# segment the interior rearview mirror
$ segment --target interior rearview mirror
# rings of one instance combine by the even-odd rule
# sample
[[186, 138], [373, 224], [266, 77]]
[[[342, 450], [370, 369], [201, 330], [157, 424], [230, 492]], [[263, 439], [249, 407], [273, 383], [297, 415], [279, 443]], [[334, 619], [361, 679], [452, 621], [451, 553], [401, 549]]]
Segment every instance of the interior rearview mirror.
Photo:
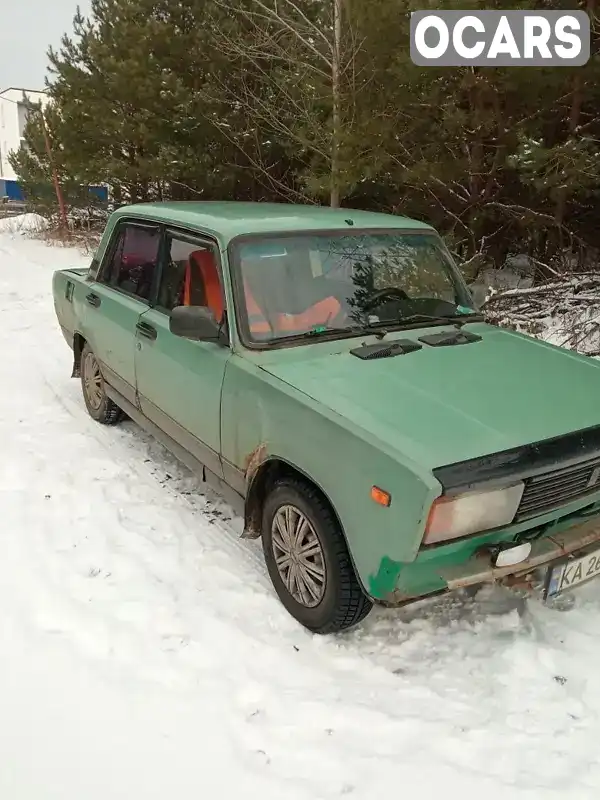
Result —
[[170, 330], [174, 335], [196, 341], [211, 341], [226, 344], [226, 338], [221, 329], [211, 310], [202, 306], [177, 306], [171, 310], [169, 321]]

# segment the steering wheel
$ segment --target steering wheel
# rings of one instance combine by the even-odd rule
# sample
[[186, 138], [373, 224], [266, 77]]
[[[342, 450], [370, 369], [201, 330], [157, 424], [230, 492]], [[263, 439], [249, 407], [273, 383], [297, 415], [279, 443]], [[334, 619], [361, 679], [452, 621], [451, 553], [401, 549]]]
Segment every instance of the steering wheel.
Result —
[[363, 305], [364, 309], [368, 311], [380, 304], [382, 300], [388, 297], [391, 298], [405, 300], [409, 300], [410, 298], [404, 290], [394, 287], [386, 287], [374, 292], [367, 297]]

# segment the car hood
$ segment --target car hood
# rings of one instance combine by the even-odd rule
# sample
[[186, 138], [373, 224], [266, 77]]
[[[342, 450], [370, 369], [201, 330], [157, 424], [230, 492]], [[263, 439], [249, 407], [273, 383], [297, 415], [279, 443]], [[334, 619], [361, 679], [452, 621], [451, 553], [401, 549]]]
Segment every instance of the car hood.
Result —
[[[459, 345], [439, 347], [424, 346], [421, 350], [389, 358], [362, 361], [348, 351], [357, 344], [355, 339], [345, 352], [324, 353], [319, 343], [287, 352], [286, 357], [262, 365], [268, 372], [342, 416], [354, 427], [392, 447], [404, 456], [429, 469], [535, 442], [600, 424], [600, 363], [524, 335], [482, 324], [475, 324], [464, 327], [482, 337], [480, 341]], [[413, 339], [441, 329], [401, 332], [400, 337]]]

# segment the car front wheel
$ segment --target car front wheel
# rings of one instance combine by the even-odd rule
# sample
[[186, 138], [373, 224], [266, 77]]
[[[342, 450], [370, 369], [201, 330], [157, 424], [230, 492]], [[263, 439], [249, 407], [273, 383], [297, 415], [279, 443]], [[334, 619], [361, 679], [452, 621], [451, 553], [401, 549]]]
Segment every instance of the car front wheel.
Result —
[[316, 489], [300, 480], [287, 479], [276, 483], [267, 497], [263, 511], [262, 540], [266, 563], [274, 587], [282, 603], [289, 613], [308, 629], [319, 634], [335, 633], [350, 628], [364, 619], [372, 608], [372, 603], [364, 593], [356, 576], [342, 531], [331, 509]]

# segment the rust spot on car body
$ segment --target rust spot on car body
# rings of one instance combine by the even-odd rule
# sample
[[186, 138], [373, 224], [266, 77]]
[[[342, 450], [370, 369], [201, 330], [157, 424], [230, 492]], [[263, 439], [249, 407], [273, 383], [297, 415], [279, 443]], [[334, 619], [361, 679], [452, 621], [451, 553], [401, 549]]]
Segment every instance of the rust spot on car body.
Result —
[[244, 472], [247, 483], [250, 483], [256, 472], [266, 457], [267, 449], [265, 443], [261, 443], [253, 450], [248, 454], [244, 460]]
[[245, 508], [245, 519], [244, 530], [242, 534], [243, 538], [258, 538], [261, 534], [262, 508], [263, 494], [260, 477], [256, 475], [260, 467], [265, 461], [267, 457], [267, 448], [266, 443], [262, 442], [245, 457], [243, 467], [247, 490]]
[[535, 573], [529, 572], [523, 574], [519, 574], [509, 575], [497, 581], [502, 585], [510, 589], [523, 590], [530, 592], [534, 590], [539, 582], [536, 578]]

